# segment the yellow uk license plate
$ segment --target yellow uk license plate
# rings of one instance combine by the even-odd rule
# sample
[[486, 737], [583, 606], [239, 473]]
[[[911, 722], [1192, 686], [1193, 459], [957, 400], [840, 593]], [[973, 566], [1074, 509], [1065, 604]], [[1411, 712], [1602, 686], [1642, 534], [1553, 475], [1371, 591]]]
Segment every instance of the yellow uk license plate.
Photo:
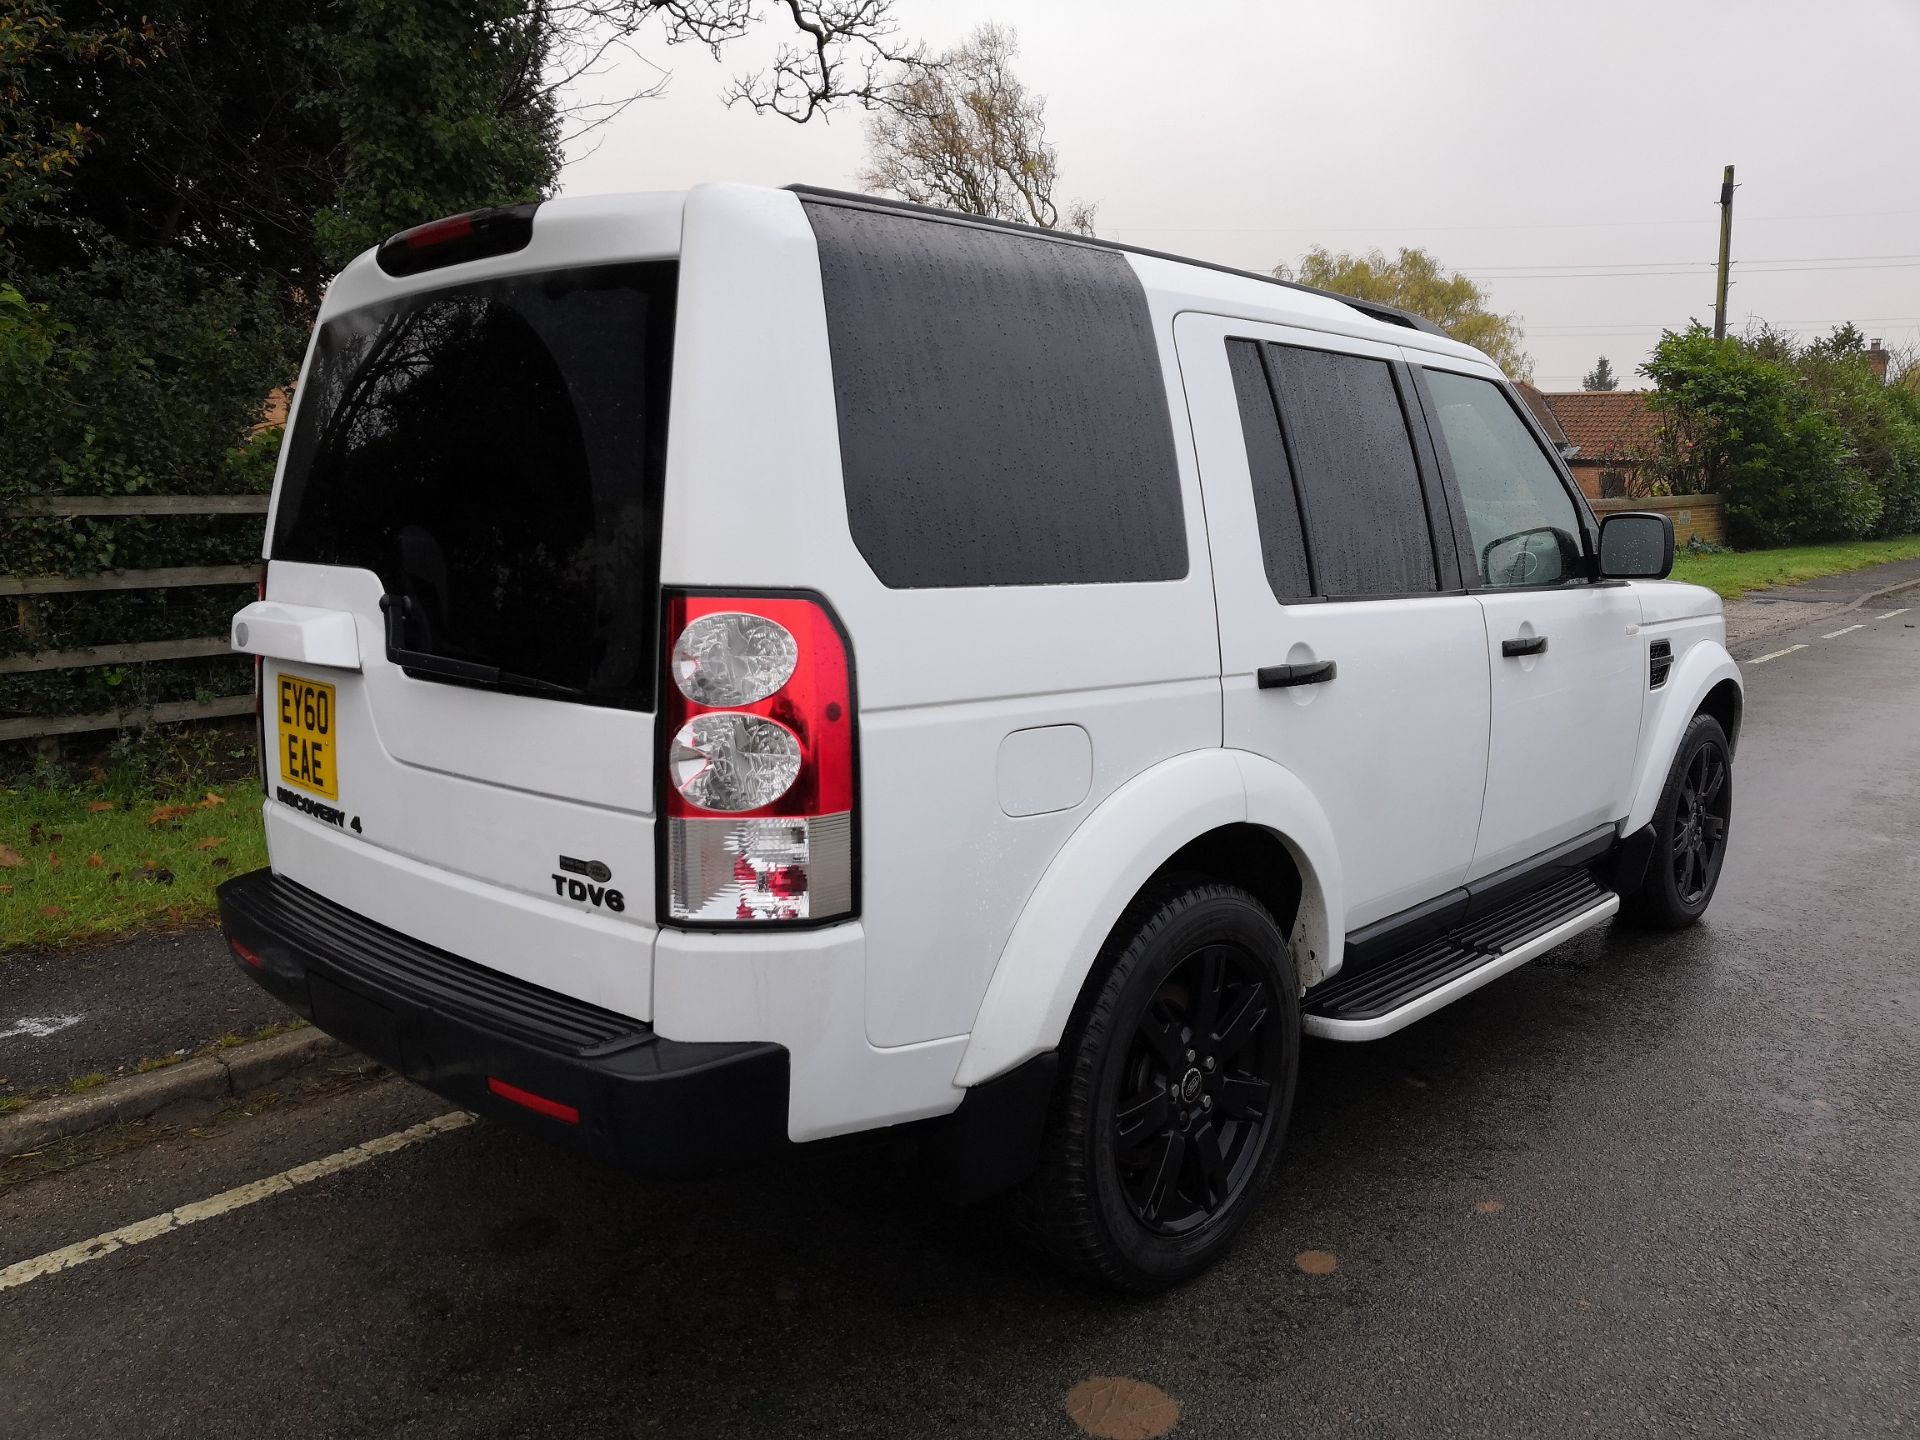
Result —
[[283, 673], [278, 677], [279, 771], [284, 781], [337, 801], [338, 785], [334, 730], [336, 714], [334, 685]]

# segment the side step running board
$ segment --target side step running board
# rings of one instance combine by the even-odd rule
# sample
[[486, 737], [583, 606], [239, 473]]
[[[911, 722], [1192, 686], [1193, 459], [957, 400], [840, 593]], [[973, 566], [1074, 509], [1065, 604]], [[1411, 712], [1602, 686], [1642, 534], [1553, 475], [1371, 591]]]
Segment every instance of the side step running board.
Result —
[[1619, 898], [1583, 872], [1563, 879], [1402, 954], [1351, 976], [1342, 974], [1308, 991], [1303, 1000], [1306, 1033], [1338, 1041], [1364, 1041], [1388, 1036], [1612, 917], [1619, 910]]

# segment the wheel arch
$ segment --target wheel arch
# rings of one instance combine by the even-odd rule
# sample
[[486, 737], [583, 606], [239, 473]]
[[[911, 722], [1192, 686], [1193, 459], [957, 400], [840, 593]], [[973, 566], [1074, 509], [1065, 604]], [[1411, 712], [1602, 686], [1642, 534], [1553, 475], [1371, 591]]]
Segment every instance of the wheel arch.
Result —
[[1331, 832], [1321, 808], [1298, 778], [1264, 757], [1223, 749], [1188, 753], [1159, 763], [1116, 790], [1076, 829], [1043, 874], [1014, 925], [982, 1000], [954, 1083], [974, 1086], [1057, 1046], [1103, 947], [1136, 897], [1169, 874], [1182, 871], [1240, 884], [1269, 906], [1292, 910], [1275, 918], [1286, 929], [1303, 988], [1337, 968], [1341, 932], [1327, 917], [1342, 914]]
[[1689, 648], [1674, 666], [1664, 688], [1664, 700], [1649, 722], [1636, 764], [1630, 804], [1621, 831], [1630, 835], [1651, 821], [1682, 735], [1695, 716], [1703, 712], [1715, 715], [1727, 732], [1731, 748], [1736, 741], [1744, 707], [1743, 688], [1738, 667], [1721, 643], [1703, 639]]

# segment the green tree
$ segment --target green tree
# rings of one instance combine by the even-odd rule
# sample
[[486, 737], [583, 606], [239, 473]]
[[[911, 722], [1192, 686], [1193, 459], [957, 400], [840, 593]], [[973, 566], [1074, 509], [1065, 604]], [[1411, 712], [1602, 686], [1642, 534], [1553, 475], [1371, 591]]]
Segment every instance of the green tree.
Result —
[[1518, 379], [1530, 376], [1533, 362], [1520, 346], [1524, 336], [1516, 316], [1492, 312], [1486, 292], [1465, 276], [1447, 271], [1440, 262], [1421, 248], [1402, 248], [1392, 260], [1376, 249], [1363, 255], [1333, 252], [1318, 246], [1306, 254], [1296, 266], [1278, 265], [1272, 272], [1278, 277], [1361, 299], [1395, 306], [1434, 322], [1451, 337], [1485, 352], [1504, 372]]
[[1607, 356], [1600, 355], [1593, 370], [1582, 379], [1582, 388], [1586, 391], [1611, 392], [1618, 390], [1618, 378], [1611, 365]]
[[1044, 97], [1028, 90], [1011, 69], [1018, 52], [1015, 30], [983, 23], [958, 46], [938, 56], [893, 95], [868, 124], [869, 155], [859, 183], [870, 190], [891, 192], [911, 201], [993, 218], [1092, 234], [1093, 206], [1071, 203], [1063, 214], [1053, 196], [1058, 176], [1057, 151], [1046, 137]]

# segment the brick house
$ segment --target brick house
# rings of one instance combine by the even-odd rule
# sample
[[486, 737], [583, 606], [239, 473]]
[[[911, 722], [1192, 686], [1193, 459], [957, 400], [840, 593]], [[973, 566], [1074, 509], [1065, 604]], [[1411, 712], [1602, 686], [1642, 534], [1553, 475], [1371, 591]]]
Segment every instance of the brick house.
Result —
[[1546, 393], [1540, 397], [1552, 411], [1565, 438], [1561, 451], [1581, 488], [1590, 499], [1617, 498], [1627, 495], [1633, 457], [1650, 452], [1658, 429], [1657, 418], [1648, 405], [1648, 391], [1583, 391]]

